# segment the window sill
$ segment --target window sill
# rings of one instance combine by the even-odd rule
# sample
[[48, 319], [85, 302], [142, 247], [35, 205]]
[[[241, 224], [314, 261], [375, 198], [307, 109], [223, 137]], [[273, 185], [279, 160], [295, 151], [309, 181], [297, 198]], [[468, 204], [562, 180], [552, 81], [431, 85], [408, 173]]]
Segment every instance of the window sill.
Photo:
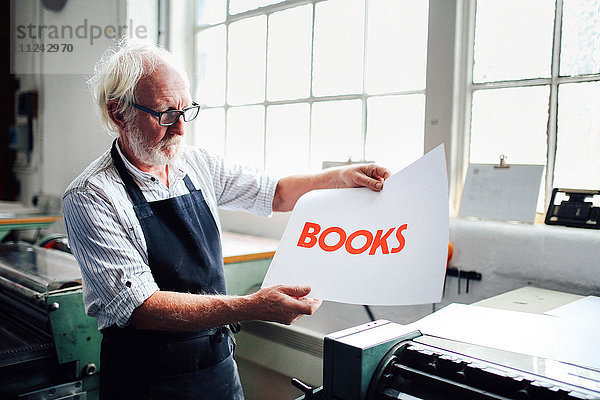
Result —
[[558, 289], [580, 293], [600, 292], [600, 232], [596, 230], [545, 225], [540, 223], [526, 224], [457, 218], [450, 218], [450, 239], [453, 243], [454, 253], [451, 265], [461, 268], [483, 271], [491, 271], [501, 276], [517, 278]]

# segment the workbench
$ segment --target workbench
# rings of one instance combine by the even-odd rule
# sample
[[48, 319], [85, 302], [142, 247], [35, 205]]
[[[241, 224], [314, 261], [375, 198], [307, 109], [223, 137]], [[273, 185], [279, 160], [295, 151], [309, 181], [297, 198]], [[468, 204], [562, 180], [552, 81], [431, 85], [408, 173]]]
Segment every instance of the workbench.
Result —
[[26, 230], [33, 229], [40, 230], [48, 227], [62, 218], [60, 216], [43, 212], [36, 208], [25, 206], [17, 202], [0, 201], [0, 242], [13, 230]]
[[260, 288], [262, 282], [277, 248], [279, 242], [275, 240], [253, 236], [230, 232], [222, 232], [222, 241], [225, 275], [227, 287], [227, 293], [231, 295], [244, 295], [255, 291]]

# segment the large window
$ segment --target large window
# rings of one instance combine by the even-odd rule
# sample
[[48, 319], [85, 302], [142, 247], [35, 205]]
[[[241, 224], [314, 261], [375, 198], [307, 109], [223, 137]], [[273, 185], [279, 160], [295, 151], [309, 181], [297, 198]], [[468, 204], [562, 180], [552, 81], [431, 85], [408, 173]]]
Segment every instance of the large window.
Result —
[[323, 161], [374, 160], [396, 171], [423, 154], [428, 15], [428, 2], [421, 0], [207, 0], [194, 2], [195, 9], [194, 38], [194, 65], [195, 99], [205, 106], [194, 126], [194, 142], [235, 161], [283, 175], [321, 168]]
[[552, 187], [599, 189], [600, 183], [600, 0], [266, 0], [192, 0], [194, 10], [193, 33], [180, 40], [192, 49], [194, 97], [205, 106], [193, 128], [194, 143], [238, 161], [279, 174], [320, 169], [324, 160], [371, 159], [397, 170], [441, 142], [446, 142], [453, 208], [457, 210], [466, 163], [498, 163], [500, 153], [506, 155], [508, 163], [546, 165], [537, 211], [545, 211]]
[[546, 178], [543, 183], [538, 211], [546, 210], [543, 199], [555, 187], [587, 189], [600, 189], [600, 0], [477, 0], [471, 9], [474, 14], [472, 64], [469, 95], [472, 104], [470, 119], [470, 163], [495, 163], [500, 153], [507, 155], [510, 163], [546, 165]]

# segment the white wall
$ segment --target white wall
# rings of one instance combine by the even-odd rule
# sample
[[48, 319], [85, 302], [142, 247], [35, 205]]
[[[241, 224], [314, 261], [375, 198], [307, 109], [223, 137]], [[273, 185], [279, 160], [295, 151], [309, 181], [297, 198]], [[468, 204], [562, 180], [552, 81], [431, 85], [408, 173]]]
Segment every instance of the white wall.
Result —
[[[70, 182], [92, 161], [107, 149], [113, 139], [100, 123], [86, 82], [93, 72], [93, 67], [109, 45], [114, 44], [116, 40], [105, 35], [92, 41], [88, 30], [88, 37], [59, 40], [47, 40], [47, 43], [73, 44], [73, 52], [36, 55], [12, 51], [12, 70], [20, 80], [21, 86], [20, 92], [34, 90], [39, 92], [39, 116], [35, 122], [34, 152], [29, 159], [22, 153], [15, 171], [21, 183], [20, 201], [30, 205], [34, 196], [39, 196], [41, 205], [53, 211], [60, 209], [60, 197]], [[69, 27], [76, 28], [84, 24], [98, 26], [104, 29], [113, 26], [117, 27], [127, 25], [129, 29], [143, 27], [144, 29], [128, 35], [158, 41], [158, 1], [138, 0], [74, 0], [68, 1], [62, 11], [56, 12], [45, 9], [39, 0], [21, 0], [13, 2], [13, 40], [18, 43], [40, 42], [34, 39], [16, 40], [15, 28], [20, 25]], [[58, 224], [55, 229], [61, 231], [62, 227]]]
[[44, 87], [42, 99], [44, 106], [42, 118], [43, 155], [42, 180], [41, 193], [52, 196], [61, 196], [68, 184], [93, 160], [106, 150], [110, 144], [112, 139], [101, 125], [96, 115], [92, 100], [85, 82], [86, 77], [82, 75], [47, 75], [44, 80]]
[[[52, 209], [60, 206], [57, 200], [67, 186], [86, 166], [109, 146], [111, 138], [103, 129], [95, 112], [86, 82], [93, 70], [93, 66], [100, 58], [110, 40], [98, 40], [88, 45], [88, 40], [76, 38], [72, 40], [67, 38], [53, 43], [72, 43], [73, 51], [69, 53], [40, 54], [35, 61], [28, 60], [32, 54], [16, 54], [13, 70], [21, 81], [21, 91], [36, 90], [39, 94], [39, 115], [35, 125], [34, 151], [28, 163], [23, 156], [16, 172], [21, 184], [20, 200], [28, 205], [35, 195], [40, 196], [42, 203], [47, 202]], [[104, 0], [100, 6], [98, 2], [87, 0], [68, 1], [62, 11], [56, 12], [43, 8], [38, 0], [26, 0], [13, 3], [16, 24], [40, 26], [69, 26], [76, 28], [84, 23], [102, 26], [123, 24], [125, 13], [122, 0]], [[54, 42], [47, 40], [46, 44]]]

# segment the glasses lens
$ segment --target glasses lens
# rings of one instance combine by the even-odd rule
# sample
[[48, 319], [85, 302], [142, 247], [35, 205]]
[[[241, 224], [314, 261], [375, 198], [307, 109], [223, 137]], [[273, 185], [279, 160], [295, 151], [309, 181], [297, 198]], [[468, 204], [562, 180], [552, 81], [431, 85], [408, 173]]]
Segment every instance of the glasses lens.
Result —
[[171, 125], [175, 123], [178, 119], [180, 114], [180, 112], [176, 110], [172, 110], [174, 111], [168, 111], [163, 113], [161, 117], [160, 124], [164, 126]]
[[194, 106], [184, 110], [184, 112], [183, 117], [185, 122], [188, 122], [196, 118], [199, 112], [200, 106]]

